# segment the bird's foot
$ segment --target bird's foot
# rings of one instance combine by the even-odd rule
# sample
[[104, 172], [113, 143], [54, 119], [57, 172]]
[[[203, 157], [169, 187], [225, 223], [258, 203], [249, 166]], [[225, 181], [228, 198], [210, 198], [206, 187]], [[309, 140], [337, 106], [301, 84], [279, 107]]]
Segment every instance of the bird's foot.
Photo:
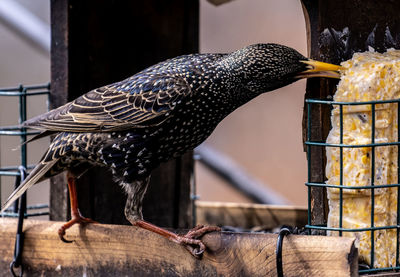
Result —
[[203, 235], [209, 232], [217, 231], [221, 231], [220, 227], [212, 226], [208, 226], [200, 225], [190, 230], [184, 235], [178, 235], [174, 233], [154, 225], [148, 222], [138, 219], [140, 220], [130, 220], [134, 226], [140, 227], [158, 234], [168, 239], [185, 247], [193, 256], [200, 259], [202, 255], [206, 248], [204, 244], [200, 239]]
[[209, 226], [199, 225], [188, 231], [188, 233], [184, 235], [178, 235], [176, 239], [178, 243], [184, 246], [193, 256], [197, 258], [201, 258], [202, 255], [206, 248], [204, 244], [200, 239], [203, 235], [209, 232], [217, 231], [221, 231], [221, 228], [220, 228], [216, 226]]
[[90, 223], [97, 223], [97, 222], [89, 218], [86, 218], [79, 214], [75, 215], [73, 215], [71, 220], [67, 222], [60, 227], [58, 231], [58, 234], [61, 240], [66, 243], [72, 243], [73, 241], [65, 239], [64, 237], [66, 233], [66, 230], [73, 226], [74, 224], [78, 223], [84, 225]]

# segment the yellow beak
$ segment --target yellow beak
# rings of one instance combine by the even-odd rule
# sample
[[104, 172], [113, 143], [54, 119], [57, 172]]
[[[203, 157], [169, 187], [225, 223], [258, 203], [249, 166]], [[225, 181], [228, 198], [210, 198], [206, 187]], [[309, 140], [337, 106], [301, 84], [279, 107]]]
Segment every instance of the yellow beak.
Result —
[[343, 67], [336, 65], [327, 63], [316, 61], [310, 59], [308, 60], [300, 61], [308, 65], [308, 69], [296, 75], [297, 78], [304, 78], [319, 77], [336, 78], [340, 78], [340, 71]]

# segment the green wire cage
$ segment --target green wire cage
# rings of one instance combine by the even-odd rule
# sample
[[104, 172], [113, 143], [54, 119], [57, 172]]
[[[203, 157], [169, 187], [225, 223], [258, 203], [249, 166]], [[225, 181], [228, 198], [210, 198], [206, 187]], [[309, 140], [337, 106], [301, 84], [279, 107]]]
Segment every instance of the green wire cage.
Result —
[[[20, 164], [15, 166], [0, 167], [0, 177], [4, 176], [15, 177], [16, 179], [16, 186], [19, 185], [23, 171], [28, 171], [33, 168], [34, 165], [27, 165], [27, 144], [25, 144], [28, 136], [40, 133], [36, 131], [29, 131], [18, 125], [15, 126], [8, 126], [0, 127], [0, 136], [10, 136], [19, 137], [21, 146], [20, 147]], [[40, 95], [50, 95], [50, 84], [49, 84], [25, 86], [21, 85], [17, 87], [9, 88], [0, 88], [0, 97], [14, 97], [18, 98], [19, 119], [18, 120], [20, 124], [27, 119], [27, 98]], [[26, 209], [34, 212], [23, 215], [26, 217], [48, 215], [49, 211], [44, 211], [36, 212], [37, 210], [48, 209], [48, 204], [29, 205]], [[2, 214], [0, 216], [5, 217], [18, 217], [18, 201], [16, 201], [12, 207]], [[0, 197], [1, 195], [1, 188], [0, 190]], [[1, 203], [1, 197], [0, 199], [0, 205]], [[27, 200], [21, 200], [24, 202]]]
[[[361, 266], [359, 272], [361, 274], [383, 271], [400, 270], [399, 259], [400, 200], [400, 184], [375, 184], [376, 164], [376, 147], [383, 147], [397, 146], [398, 151], [400, 143], [399, 140], [392, 142], [376, 143], [376, 106], [381, 104], [392, 105], [396, 105], [397, 113], [397, 122], [400, 122], [400, 99], [381, 101], [357, 102], [338, 102], [326, 100], [306, 99], [307, 113], [307, 133], [306, 138], [308, 173], [306, 185], [308, 188], [308, 224], [305, 226], [310, 230], [318, 230], [336, 232], [339, 236], [343, 236], [343, 232], [370, 232], [371, 236], [370, 264], [373, 265], [376, 258], [375, 233], [379, 230], [394, 230], [396, 233], [396, 254], [396, 263], [394, 267], [375, 268], [368, 266], [363, 268]], [[344, 114], [343, 112], [344, 106], [355, 106], [358, 105], [366, 105], [370, 106], [371, 118], [371, 143], [353, 145], [345, 144], [343, 139], [344, 135]], [[371, 207], [370, 214], [371, 214], [369, 227], [364, 228], [343, 228], [343, 216], [344, 190], [369, 190]], [[371, 148], [371, 171], [370, 184], [366, 186], [354, 185], [349, 186], [344, 184], [344, 165], [343, 152], [345, 148], [367, 148]], [[329, 227], [326, 225], [313, 224], [312, 219], [312, 202], [311, 189], [314, 188], [333, 188], [339, 190], [339, 216], [338, 221], [339, 227]], [[339, 143], [336, 144], [313, 140], [312, 112], [316, 105], [324, 105], [330, 109], [338, 106], [339, 112]], [[317, 181], [312, 180], [315, 175], [312, 168], [312, 157], [311, 153], [313, 149], [321, 147], [325, 149], [329, 147], [335, 147], [339, 149], [339, 185], [326, 183], [326, 179]], [[380, 226], [376, 226], [375, 218], [376, 212], [375, 208], [376, 196], [376, 190], [385, 188], [397, 188], [397, 212], [396, 225]], [[400, 170], [397, 166], [397, 180], [400, 180]], [[397, 138], [400, 138], [400, 129], [397, 127]], [[397, 154], [397, 165], [400, 165], [400, 158]]]

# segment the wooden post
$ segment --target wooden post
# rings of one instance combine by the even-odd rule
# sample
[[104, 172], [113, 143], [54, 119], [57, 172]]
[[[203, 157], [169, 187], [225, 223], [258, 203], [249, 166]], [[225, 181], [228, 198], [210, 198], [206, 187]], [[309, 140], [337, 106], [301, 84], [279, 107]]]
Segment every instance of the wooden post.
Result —
[[[198, 31], [199, 5], [198, 1], [175, 0], [171, 1], [152, 0], [148, 1], [66, 0], [51, 0], [52, 35], [51, 74], [52, 89], [51, 98], [51, 107], [56, 107], [94, 88], [124, 79], [157, 62], [183, 54], [198, 52]], [[156, 224], [168, 227], [189, 227], [191, 206], [189, 181], [192, 165], [191, 153], [182, 158], [163, 165], [153, 173], [149, 191], [146, 196], [144, 206], [144, 217]], [[81, 211], [84, 215], [103, 223], [112, 223], [127, 224], [123, 213], [126, 197], [119, 186], [112, 181], [110, 174], [98, 169], [92, 169], [78, 181], [78, 197]], [[57, 177], [52, 180], [51, 189], [51, 220], [65, 220], [68, 216], [67, 192], [64, 178]]]
[[[380, 52], [390, 48], [400, 48], [400, 22], [398, 18], [400, 7], [400, 1], [387, 1], [383, 2], [371, 0], [302, 0], [303, 9], [306, 21], [309, 56], [314, 59], [338, 64], [342, 61], [350, 59], [355, 52], [366, 51], [371, 47]], [[312, 126], [311, 131], [313, 140], [325, 141], [330, 129], [330, 111], [327, 105], [320, 106], [314, 105], [312, 113]], [[308, 79], [305, 98], [326, 99], [334, 94], [336, 87], [337, 81], [325, 79]], [[312, 224], [325, 224], [328, 211], [325, 189], [313, 188], [311, 193], [312, 201]], [[322, 182], [326, 179], [325, 174], [326, 157], [324, 149], [320, 147], [313, 147], [311, 153], [311, 182]], [[307, 110], [304, 114], [303, 128], [304, 132], [303, 138], [306, 139], [307, 119]]]

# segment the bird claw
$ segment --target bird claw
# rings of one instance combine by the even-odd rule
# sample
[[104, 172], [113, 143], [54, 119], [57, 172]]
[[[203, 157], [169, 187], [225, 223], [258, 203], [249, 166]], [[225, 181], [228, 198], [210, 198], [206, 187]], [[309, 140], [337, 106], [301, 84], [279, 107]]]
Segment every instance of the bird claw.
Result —
[[71, 243], [75, 241], [73, 240], [68, 240], [64, 238], [65, 234], [66, 234], [65, 229], [62, 228], [62, 227], [58, 230], [58, 234], [61, 241], [65, 243]]
[[184, 235], [180, 235], [178, 236], [178, 240], [179, 244], [183, 245], [193, 256], [197, 258], [201, 258], [206, 248], [206, 247], [203, 242], [198, 238], [202, 237], [205, 234], [209, 232], [217, 231], [221, 231], [222, 230], [218, 227], [214, 226], [209, 226], [199, 225], [188, 231], [188, 233]]
[[65, 234], [66, 234], [66, 230], [73, 226], [73, 225], [77, 223], [82, 224], [93, 223], [97, 223], [97, 222], [89, 218], [82, 217], [80, 214], [72, 217], [72, 219], [64, 224], [59, 228], [58, 233], [60, 240], [64, 242], [65, 243], [71, 243], [75, 241], [73, 240], [68, 240], [64, 238]]
[[198, 244], [195, 248], [193, 245], [194, 244], [186, 244], [184, 245], [185, 247], [195, 258], [200, 259], [202, 256], [205, 250], [205, 247], [203, 243], [199, 240]]

